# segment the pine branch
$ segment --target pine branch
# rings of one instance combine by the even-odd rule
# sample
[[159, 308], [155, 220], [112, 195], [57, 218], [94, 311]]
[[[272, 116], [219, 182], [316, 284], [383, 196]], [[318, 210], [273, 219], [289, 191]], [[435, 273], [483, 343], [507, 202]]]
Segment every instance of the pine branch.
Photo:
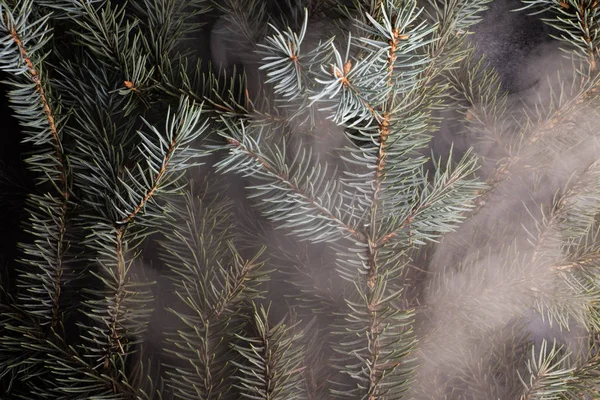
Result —
[[295, 33], [289, 28], [286, 32], [280, 32], [274, 25], [269, 25], [277, 34], [266, 37], [266, 43], [257, 45], [263, 49], [256, 53], [263, 55], [262, 61], [265, 62], [258, 70], [266, 70], [268, 78], [265, 83], [274, 83], [274, 93], [283, 96], [285, 101], [289, 102], [302, 96], [306, 98], [307, 90], [314, 87], [316, 74], [315, 66], [321, 63], [326, 63], [327, 59], [326, 49], [331, 45], [332, 39], [319, 44], [304, 54], [303, 44], [307, 31], [309, 14], [305, 8], [304, 18], [299, 35]]
[[545, 23], [559, 31], [562, 35], [553, 37], [566, 44], [574, 50], [568, 52], [573, 56], [579, 56], [587, 65], [587, 71], [578, 71], [584, 76], [592, 75], [597, 69], [597, 62], [599, 54], [600, 38], [600, 14], [598, 11], [598, 3], [594, 0], [560, 0], [522, 0], [524, 6], [518, 10], [535, 9], [531, 14], [536, 14], [546, 11], [552, 11], [552, 17], [542, 19]]
[[127, 19], [125, 6], [113, 6], [110, 2], [104, 3], [101, 9], [93, 3], [77, 0], [68, 0], [71, 4], [68, 9], [74, 12], [68, 18], [80, 28], [71, 31], [77, 37], [80, 45], [88, 49], [107, 69], [112, 70], [120, 74], [123, 84], [119, 92], [123, 95], [129, 95], [129, 101], [125, 108], [125, 115], [131, 114], [140, 103], [148, 108], [151, 102], [150, 95], [155, 86], [152, 79], [156, 67], [150, 63], [150, 55], [139, 26], [141, 21], [135, 18]]
[[[219, 171], [226, 172], [233, 171], [258, 178], [265, 183], [252, 186], [256, 196], [260, 196], [275, 208], [270, 208], [264, 213], [275, 221], [284, 220], [283, 228], [291, 228], [294, 233], [315, 242], [335, 240], [341, 236], [361, 237], [361, 233], [351, 224], [351, 211], [347, 211], [335, 182], [327, 180], [327, 164], [310, 167], [312, 156], [303, 150], [295, 154], [291, 164], [286, 164], [285, 141], [282, 148], [272, 148], [272, 155], [263, 152], [259, 144], [260, 138], [253, 138], [245, 132], [245, 123], [235, 124], [223, 118], [223, 122], [229, 131], [218, 132], [229, 142], [230, 155], [216, 166]], [[302, 204], [300, 213], [289, 213], [294, 203]], [[304, 173], [309, 173], [309, 179], [305, 178]], [[315, 217], [309, 214], [316, 211]], [[318, 193], [325, 193], [324, 198]]]
[[[178, 191], [180, 174], [190, 167], [196, 165], [200, 153], [189, 146], [205, 131], [206, 125], [200, 118], [201, 108], [182, 98], [178, 110], [174, 113], [167, 111], [164, 134], [144, 119], [145, 126], [152, 131], [151, 135], [138, 131], [140, 142], [139, 151], [141, 160], [132, 171], [127, 170], [121, 177], [113, 171], [106, 170], [106, 164], [96, 166], [84, 158], [72, 160], [82, 182], [89, 182], [89, 186], [82, 187], [83, 194], [82, 199], [94, 214], [90, 219], [98, 221], [91, 226], [87, 244], [96, 256], [99, 272], [90, 271], [99, 284], [99, 288], [86, 290], [90, 298], [85, 303], [86, 314], [93, 324], [80, 324], [85, 333], [81, 336], [87, 344], [80, 347], [86, 358], [90, 359], [92, 368], [103, 370], [113, 381], [127, 384], [128, 378], [125, 361], [135, 353], [145, 330], [152, 309], [145, 306], [152, 300], [146, 284], [134, 281], [136, 274], [131, 272], [136, 249], [152, 227], [163, 217], [162, 209], [155, 197]], [[89, 151], [90, 155], [101, 155], [102, 146]], [[102, 155], [107, 159], [120, 158], [111, 153]], [[110, 146], [108, 152], [116, 152]]]
[[174, 215], [185, 218], [185, 222], [176, 220], [171, 223], [172, 231], [166, 233], [166, 240], [161, 243], [163, 258], [174, 275], [176, 294], [185, 310], [169, 309], [184, 325], [168, 339], [172, 346], [167, 350], [184, 363], [180, 366], [174, 365], [170, 368], [168, 385], [172, 388], [174, 396], [181, 399], [220, 399], [229, 391], [230, 364], [233, 360], [226, 345], [244, 324], [239, 319], [244, 302], [262, 297], [260, 285], [266, 278], [265, 272], [261, 271], [262, 263], [258, 261], [262, 250], [249, 260], [244, 260], [230, 241], [231, 234], [225, 225], [222, 229], [214, 229], [220, 222], [230, 220], [229, 207], [217, 198], [212, 201], [188, 192], [184, 203], [172, 202], [170, 208]]
[[554, 344], [548, 350], [548, 343], [544, 340], [540, 345], [537, 356], [535, 346], [532, 346], [532, 352], [531, 357], [527, 363], [527, 369], [528, 377], [527, 381], [520, 376], [521, 381], [525, 388], [519, 400], [546, 400], [561, 399], [568, 386], [573, 379], [572, 375], [573, 369], [564, 368], [563, 364], [568, 356], [562, 354], [561, 349]]
[[239, 353], [245, 363], [233, 362], [238, 369], [236, 375], [242, 398], [271, 400], [286, 399], [305, 399], [306, 395], [302, 386], [301, 379], [303, 370], [302, 363], [304, 355], [304, 347], [298, 344], [301, 334], [294, 333], [295, 325], [286, 326], [283, 321], [275, 324], [269, 323], [269, 308], [259, 307], [253, 303], [253, 314], [252, 331], [242, 335], [236, 334], [241, 343], [233, 345], [233, 350]]
[[258, 0], [228, 0], [220, 1], [212, 0], [213, 7], [223, 13], [229, 26], [225, 27], [222, 33], [228, 36], [231, 34], [236, 38], [238, 46], [241, 42], [244, 47], [255, 48], [256, 45], [266, 32], [267, 24], [265, 23], [268, 17], [265, 2]]
[[60, 104], [51, 102], [51, 98], [47, 90], [47, 76], [42, 71], [42, 61], [47, 56], [42, 49], [46, 46], [52, 35], [48, 26], [48, 16], [35, 21], [29, 22], [34, 7], [30, 1], [20, 2], [19, 7], [12, 10], [0, 5], [1, 29], [5, 35], [1, 40], [0, 44], [3, 48], [0, 60], [1, 68], [13, 75], [10, 84], [15, 88], [8, 93], [26, 137], [23, 141], [32, 142], [36, 148], [36, 153], [28, 158], [27, 162], [32, 170], [37, 173], [39, 184], [51, 183], [52, 190], [42, 195], [31, 195], [27, 205], [30, 215], [30, 232], [35, 236], [35, 244], [23, 246], [25, 257], [22, 262], [32, 267], [22, 274], [23, 284], [28, 294], [20, 297], [30, 312], [46, 321], [41, 324], [56, 327], [62, 318], [61, 301], [61, 293], [66, 277], [66, 255], [68, 248], [66, 237], [67, 216], [70, 191], [68, 182], [69, 172], [65, 163], [61, 139], [56, 122], [55, 113], [60, 112]]

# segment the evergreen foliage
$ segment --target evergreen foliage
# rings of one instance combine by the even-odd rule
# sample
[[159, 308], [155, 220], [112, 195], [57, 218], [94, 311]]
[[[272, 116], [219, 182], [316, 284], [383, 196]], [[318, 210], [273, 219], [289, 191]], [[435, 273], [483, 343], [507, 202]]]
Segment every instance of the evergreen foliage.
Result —
[[[598, 159], [600, 16], [597, 0], [522, 0], [523, 11], [542, 15], [563, 50], [561, 61], [532, 99], [509, 100], [494, 70], [476, 55], [468, 36], [491, 0], [328, 0], [272, 2], [255, 0], [0, 0], [0, 64], [13, 113], [20, 127], [21, 140], [29, 146], [24, 162], [36, 182], [27, 198], [18, 259], [7, 259], [0, 288], [0, 399], [8, 399], [503, 399], [596, 399], [600, 386], [600, 237], [600, 166]], [[226, 68], [201, 61], [195, 43], [209, 16], [221, 16], [228, 44], [237, 46], [244, 64]], [[450, 121], [474, 141], [469, 148], [433, 153], [430, 140]], [[2, 188], [13, 182], [8, 173], [0, 177]]]

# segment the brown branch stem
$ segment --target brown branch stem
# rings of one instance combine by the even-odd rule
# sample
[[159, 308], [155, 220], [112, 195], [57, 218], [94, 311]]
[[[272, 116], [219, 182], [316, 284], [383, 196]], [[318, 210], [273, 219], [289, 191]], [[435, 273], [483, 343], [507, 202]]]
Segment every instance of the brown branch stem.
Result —
[[53, 292], [50, 296], [52, 304], [52, 309], [51, 326], [56, 327], [60, 319], [60, 310], [61, 280], [64, 272], [63, 261], [63, 254], [65, 250], [63, 243], [66, 230], [66, 216], [68, 208], [69, 191], [68, 189], [67, 176], [61, 142], [56, 125], [54, 115], [51, 109], [50, 104], [45, 92], [39, 71], [35, 66], [20, 36], [13, 27], [9, 32], [9, 34], [16, 45], [23, 60], [26, 64], [30, 79], [35, 85], [35, 91], [37, 92], [45, 114], [52, 139], [54, 145], [54, 149], [58, 166], [60, 183], [59, 188], [61, 200], [59, 222], [59, 232], [57, 241], [56, 258], [57, 265], [54, 271], [53, 288]]
[[228, 138], [227, 142], [241, 149], [249, 156], [258, 162], [263, 168], [289, 187], [295, 193], [299, 195], [309, 202], [313, 207], [323, 214], [329, 219], [335, 221], [338, 225], [342, 227], [354, 237], [360, 240], [364, 240], [364, 235], [347, 224], [325, 207], [316, 201], [313, 197], [306, 193], [299, 187], [291, 181], [287, 175], [280, 172], [262, 157], [246, 147], [239, 140]]
[[[396, 365], [396, 363], [379, 362], [381, 351], [380, 337], [382, 332], [381, 322], [378, 313], [380, 305], [374, 303], [375, 289], [377, 282], [380, 277], [378, 273], [378, 263], [377, 258], [379, 246], [377, 244], [380, 238], [369, 239], [366, 255], [368, 265], [367, 285], [370, 291], [368, 308], [369, 312], [369, 334], [371, 338], [368, 349], [371, 366], [369, 376], [369, 385], [368, 390], [369, 400], [376, 400], [379, 384], [385, 373], [388, 364]], [[369, 107], [379, 124], [378, 128], [379, 134], [374, 187], [371, 212], [370, 237], [377, 233], [376, 221], [378, 212], [379, 198], [385, 173], [386, 151], [386, 144], [389, 134], [390, 118], [389, 109], [394, 103], [393, 91], [391, 91], [385, 104], [385, 109], [381, 114]], [[393, 86], [393, 75], [398, 44], [401, 35], [399, 29], [395, 29], [392, 37], [388, 43], [390, 47], [388, 54], [388, 86]], [[401, 38], [407, 38], [403, 34]], [[382, 118], [376, 118], [382, 114]]]
[[164, 157], [163, 162], [160, 169], [154, 177], [152, 187], [148, 189], [146, 193], [142, 199], [134, 209], [121, 221], [119, 221], [119, 224], [126, 224], [130, 222], [141, 210], [147, 203], [154, 194], [158, 191], [161, 181], [163, 177], [166, 172], [168, 165], [172, 157], [176, 147], [177, 140], [177, 136], [175, 135], [170, 144]]
[[115, 345], [118, 346], [122, 354], [124, 354], [124, 350], [120, 340], [119, 325], [118, 320], [121, 304], [124, 298], [123, 286], [125, 282], [125, 263], [123, 247], [123, 237], [126, 229], [122, 227], [116, 230], [115, 235], [116, 265], [118, 282], [114, 297], [114, 302], [110, 324], [110, 331], [108, 337], [108, 346], [105, 357], [104, 368], [108, 369]]

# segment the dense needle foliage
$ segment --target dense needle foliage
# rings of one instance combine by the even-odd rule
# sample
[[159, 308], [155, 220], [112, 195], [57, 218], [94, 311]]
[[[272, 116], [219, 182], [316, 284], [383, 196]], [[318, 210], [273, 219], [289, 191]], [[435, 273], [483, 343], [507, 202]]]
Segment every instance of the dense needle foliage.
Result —
[[[24, 162], [34, 183], [28, 189], [23, 221], [13, 228], [24, 236], [15, 259], [4, 259], [0, 296], [0, 399], [492, 399], [596, 399], [600, 385], [600, 164], [598, 160], [600, 13], [597, 0], [523, 0], [520, 12], [539, 15], [549, 26], [560, 49], [527, 98], [508, 98], [491, 66], [477, 56], [468, 37], [491, 0], [331, 0], [295, 1], [227, 0], [0, 0], [0, 65], [13, 114], [21, 128], [17, 133], [27, 149]], [[221, 66], [200, 60], [199, 38], [210, 30], [204, 22], [215, 19], [213, 49], [234, 55], [234, 61]], [[450, 125], [470, 146], [432, 152], [431, 139]], [[7, 168], [2, 172], [0, 202], [10, 211], [10, 189], [15, 185]]]

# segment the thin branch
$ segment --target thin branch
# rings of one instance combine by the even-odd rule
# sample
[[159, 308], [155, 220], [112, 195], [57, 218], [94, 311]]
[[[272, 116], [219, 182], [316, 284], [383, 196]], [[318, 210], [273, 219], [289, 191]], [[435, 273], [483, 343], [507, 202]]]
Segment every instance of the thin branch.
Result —
[[60, 170], [61, 188], [61, 193], [66, 202], [69, 197], [67, 186], [66, 172], [64, 164], [61, 141], [60, 140], [55, 122], [55, 119], [52, 112], [41, 81], [39, 72], [35, 67], [31, 59], [30, 58], [22, 40], [14, 28], [9, 33], [16, 45], [17, 45], [30, 74], [31, 80], [36, 86], [36, 91], [39, 95], [53, 140], [56, 154]]
[[[374, 303], [376, 297], [374, 290], [379, 279], [378, 270], [378, 251], [380, 247], [376, 245], [380, 238], [369, 239], [366, 253], [368, 265], [367, 285], [369, 289], [368, 317], [369, 321], [368, 329], [370, 338], [368, 347], [370, 368], [368, 390], [369, 400], [374, 400], [378, 399], [379, 385], [386, 374], [398, 366], [400, 362], [388, 362], [384, 359], [380, 363], [381, 351], [381, 335], [383, 330], [382, 321], [378, 313], [381, 305]], [[376, 225], [380, 191], [382, 187], [382, 182], [385, 177], [386, 143], [389, 135], [390, 115], [388, 111], [394, 101], [393, 90], [391, 90], [384, 106], [383, 118], [376, 118], [379, 123], [378, 152], [375, 166], [376, 170], [371, 212], [371, 223], [369, 227], [370, 232], [369, 237], [375, 236], [377, 229]], [[393, 32], [393, 36], [388, 43], [390, 47], [387, 60], [388, 66], [388, 87], [393, 85], [393, 76], [399, 40], [406, 39], [407, 35], [401, 35], [400, 30], [396, 27]], [[381, 115], [370, 107], [369, 107], [373, 114]], [[377, 9], [382, 6], [381, 2]]]
[[153, 180], [152, 187], [146, 191], [146, 193], [142, 199], [134, 209], [134, 210], [129, 213], [126, 218], [118, 222], [118, 224], [127, 224], [138, 214], [151, 198], [157, 191], [163, 177], [166, 172], [167, 168], [176, 148], [177, 140], [177, 135], [174, 136], [167, 150], [165, 155], [160, 169], [154, 177]]
[[557, 271], [570, 271], [579, 268], [585, 268], [589, 267], [592, 268], [596, 268], [600, 259], [600, 251], [594, 251], [596, 252], [588, 253], [577, 258], [574, 260], [570, 260], [566, 262], [553, 265], [552, 268]]
[[[408, 227], [410, 229], [411, 224], [415, 217], [424, 209], [430, 206], [432, 204], [429, 200], [428, 202], [421, 203], [412, 209], [408, 216], [406, 216], [401, 224], [393, 231], [387, 234], [377, 241], [376, 246], [381, 247], [385, 245], [388, 241], [397, 236], [399, 232]], [[458, 177], [454, 177], [453, 179], [449, 179], [445, 184], [443, 188], [439, 189], [441, 193], [449, 189], [458, 179]], [[409, 237], [413, 235], [409, 230]]]
[[217, 318], [225, 311], [227, 307], [236, 297], [243, 288], [244, 284], [248, 279], [248, 275], [263, 263], [254, 261], [249, 259], [244, 265], [239, 274], [235, 277], [232, 285], [228, 287], [226, 292], [224, 298], [215, 305], [213, 312], [211, 316], [207, 317], [207, 321], [211, 319], [212, 315]]
[[[386, 142], [389, 135], [390, 115], [387, 111], [383, 113], [383, 118], [378, 118], [379, 122], [378, 153], [376, 161], [375, 190], [374, 188], [371, 213], [373, 221], [371, 227], [372, 232], [375, 232], [374, 221], [376, 217], [380, 193], [385, 173], [384, 174], [386, 151]], [[393, 33], [393, 37], [389, 41], [390, 48], [388, 52], [388, 86], [393, 86], [393, 75], [395, 62], [397, 57], [396, 53], [400, 37], [404, 38], [406, 35], [400, 35], [400, 31], [396, 28]], [[377, 246], [370, 243], [366, 250], [369, 267], [367, 282], [370, 289], [375, 288], [377, 268], [376, 260], [377, 256]], [[393, 104], [393, 91], [390, 91], [386, 104], [386, 109]], [[369, 107], [370, 111], [373, 108]]]
[[[597, 66], [596, 61], [596, 54], [595, 54], [598, 49], [595, 49], [594, 46], [592, 35], [590, 27], [588, 23], [588, 19], [586, 14], [594, 12], [594, 8], [598, 6], [598, 1], [596, 0], [593, 5], [586, 2], [585, 6], [581, 4], [577, 4], [577, 18], [580, 24], [581, 29], [584, 42], [585, 42], [588, 55], [587, 60], [591, 71], [595, 71]], [[597, 32], [592, 33], [596, 34]]]
[[285, 174], [281, 173], [266, 160], [262, 157], [246, 147], [240, 141], [231, 138], [227, 138], [228, 143], [233, 145], [240, 149], [250, 157], [257, 161], [264, 169], [274, 176], [281, 182], [288, 186], [292, 191], [302, 197], [327, 218], [334, 221], [353, 236], [359, 240], [364, 240], [364, 234], [351, 227], [311, 196], [303, 191], [298, 186], [291, 182], [290, 178]]
[[[54, 292], [50, 295], [52, 303], [52, 311], [51, 326], [56, 327], [60, 319], [59, 310], [61, 290], [61, 281], [64, 270], [63, 266], [64, 244], [64, 239], [66, 231], [66, 216], [68, 208], [69, 192], [68, 188], [67, 175], [62, 148], [61, 142], [56, 125], [54, 116], [43, 86], [40, 73], [29, 56], [22, 39], [13, 27], [9, 33], [14, 42], [17, 46], [22, 57], [27, 67], [31, 81], [35, 84], [35, 90], [38, 94], [43, 108], [54, 145], [54, 149], [58, 165], [60, 182], [59, 193], [61, 198], [61, 202], [59, 220], [56, 254], [56, 268], [54, 268], [53, 285]], [[6, 19], [4, 23], [8, 25]]]
[[[578, 107], [584, 101], [596, 93], [600, 88], [598, 82], [587, 90], [581, 90], [576, 96], [569, 100], [561, 107], [554, 111], [553, 115], [541, 124], [532, 134], [521, 148], [525, 148], [533, 145], [539, 140], [554, 129], [555, 127], [566, 119], [570, 115], [574, 108]], [[486, 203], [487, 197], [496, 190], [501, 183], [508, 179], [511, 171], [519, 165], [519, 162], [523, 160], [523, 154], [516, 154], [499, 162], [498, 166], [487, 180], [487, 187], [479, 192], [478, 198], [476, 206], [472, 211], [472, 215], [477, 214]]]
[[124, 300], [124, 295], [123, 288], [125, 277], [125, 265], [123, 249], [123, 236], [125, 231], [124, 227], [117, 229], [115, 234], [116, 246], [115, 244], [117, 261], [116, 265], [117, 271], [117, 277], [118, 281], [114, 296], [114, 303], [112, 311], [111, 320], [109, 324], [108, 346], [105, 357], [104, 368], [109, 369], [110, 361], [113, 351], [113, 344], [117, 344], [121, 351], [121, 355], [125, 353], [120, 341], [119, 328], [119, 313], [122, 301]]

